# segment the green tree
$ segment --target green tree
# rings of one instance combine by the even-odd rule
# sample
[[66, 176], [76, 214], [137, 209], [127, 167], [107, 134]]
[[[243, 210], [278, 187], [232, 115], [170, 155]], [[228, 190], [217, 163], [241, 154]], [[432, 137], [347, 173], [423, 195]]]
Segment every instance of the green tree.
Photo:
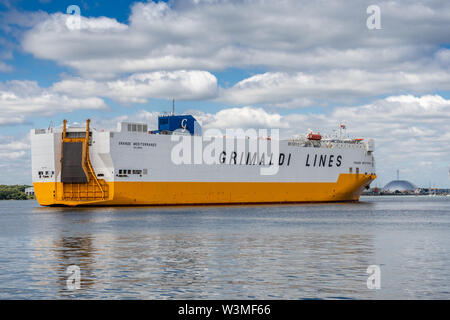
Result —
[[25, 193], [25, 189], [29, 187], [30, 186], [24, 185], [0, 185], [0, 200], [25, 200], [29, 198]]

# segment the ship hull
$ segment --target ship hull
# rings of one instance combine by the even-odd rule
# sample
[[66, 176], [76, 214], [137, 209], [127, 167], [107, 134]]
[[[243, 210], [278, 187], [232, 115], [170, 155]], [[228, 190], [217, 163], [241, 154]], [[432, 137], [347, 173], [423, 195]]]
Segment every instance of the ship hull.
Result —
[[[92, 206], [116, 206], [139, 205], [181, 205], [214, 204], [246, 204], [279, 203], [326, 202], [358, 201], [362, 191], [375, 179], [375, 175], [355, 174], [341, 174], [335, 183], [311, 183], [305, 182], [301, 183], [289, 182], [117, 182], [107, 183], [111, 194], [111, 200], [83, 201], [58, 200], [53, 195], [61, 193], [63, 188], [63, 183], [35, 183], [34, 187], [38, 202], [42, 205], [50, 206], [55, 205], [75, 206], [79, 205]], [[80, 199], [85, 196], [81, 192]]]

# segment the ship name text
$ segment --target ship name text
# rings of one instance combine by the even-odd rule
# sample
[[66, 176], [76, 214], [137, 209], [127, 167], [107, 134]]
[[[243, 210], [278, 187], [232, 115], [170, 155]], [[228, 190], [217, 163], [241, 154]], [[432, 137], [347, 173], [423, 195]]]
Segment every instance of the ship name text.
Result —
[[156, 147], [156, 143], [142, 142], [131, 142], [119, 141], [119, 146], [133, 146], [133, 148], [137, 149], [141, 149], [144, 147]]

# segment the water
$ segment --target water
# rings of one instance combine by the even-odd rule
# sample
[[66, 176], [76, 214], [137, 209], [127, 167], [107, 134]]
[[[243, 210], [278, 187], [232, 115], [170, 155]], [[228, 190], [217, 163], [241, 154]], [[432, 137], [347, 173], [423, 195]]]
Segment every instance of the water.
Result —
[[[0, 299], [64, 299], [68, 298], [97, 299], [306, 299], [314, 298], [335, 299], [450, 299], [450, 197], [362, 197], [361, 203], [251, 206], [76, 208], [40, 208], [35, 201], [0, 201]], [[367, 289], [368, 265], [379, 265], [381, 270], [381, 289], [373, 290]], [[72, 265], [79, 266], [81, 274], [80, 290], [69, 290], [67, 286], [67, 268]]]

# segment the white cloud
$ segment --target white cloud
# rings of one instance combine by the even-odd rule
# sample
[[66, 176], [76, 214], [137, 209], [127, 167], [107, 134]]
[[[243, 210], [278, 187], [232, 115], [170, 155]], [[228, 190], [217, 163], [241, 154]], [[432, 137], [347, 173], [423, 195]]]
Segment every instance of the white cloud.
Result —
[[110, 98], [123, 103], [146, 103], [148, 98], [172, 99], [183, 100], [201, 100], [213, 98], [217, 95], [217, 79], [211, 73], [203, 71], [181, 71], [163, 72], [158, 72], [134, 74], [127, 78], [110, 81], [87, 80], [80, 78], [76, 78], [68, 79], [55, 83], [52, 89], [56, 92], [88, 97], [91, 96], [101, 96]]
[[366, 70], [377, 70], [402, 67], [404, 71], [420, 70], [425, 66], [436, 69], [438, 62], [433, 54], [439, 51], [439, 45], [450, 40], [450, 29], [447, 24], [450, 19], [450, 4], [445, 1], [435, 1], [419, 5], [413, 2], [378, 1], [382, 15], [382, 30], [368, 30], [366, 26], [366, 8], [372, 2], [366, 1], [355, 4], [347, 2], [324, 3], [312, 1], [284, 0], [217, 1], [184, 1], [162, 2], [134, 3], [128, 25], [106, 18], [83, 18], [81, 30], [70, 30], [66, 25], [67, 14], [53, 14], [28, 32], [22, 42], [24, 49], [39, 58], [50, 59], [74, 68], [83, 74], [92, 76], [119, 73], [129, 73], [175, 69], [217, 70], [232, 67], [265, 67], [270, 69], [307, 70], [346, 68], [358, 68]]
[[73, 95], [68, 95], [56, 93], [51, 90], [39, 87], [36, 81], [20, 81], [14, 80], [3, 83], [0, 82], [0, 125], [23, 123], [27, 117], [39, 115], [40, 116], [46, 116], [60, 112], [70, 112], [82, 109], [106, 109], [107, 106], [102, 99], [96, 97], [78, 98]]
[[313, 105], [325, 105], [331, 102], [342, 102], [346, 103], [354, 102], [356, 98], [376, 96], [403, 91], [403, 88], [409, 88], [408, 92], [415, 92], [422, 93], [434, 90], [450, 90], [450, 73], [440, 71], [432, 72], [427, 71], [418, 73], [396, 72], [390, 72], [380, 73], [352, 69], [348, 70], [333, 70], [314, 74], [277, 72], [270, 72], [255, 75], [239, 82], [230, 88], [221, 90], [218, 100], [235, 105], [250, 104], [257, 104], [269, 106], [290, 107], [299, 107]]
[[0, 72], [10, 72], [14, 69], [13, 68], [12, 66], [5, 63], [1, 61], [0, 62]]
[[[20, 48], [19, 42], [23, 31], [34, 26], [48, 17], [48, 15], [42, 11], [34, 12], [22, 12], [15, 9], [7, 3], [2, 3], [10, 10], [6, 11], [0, 11], [0, 60], [12, 60], [14, 56], [13, 54], [14, 50]], [[12, 72], [15, 67], [4, 61], [0, 61], [0, 72]]]
[[48, 59], [73, 68], [80, 74], [81, 78], [68, 79], [54, 86], [63, 93], [72, 88], [79, 88], [78, 94], [108, 97], [124, 103], [141, 103], [152, 97], [168, 99], [198, 100], [213, 99], [217, 93], [215, 77], [208, 72], [199, 70], [222, 70], [228, 68], [262, 68], [265, 72], [241, 81], [231, 88], [222, 91], [219, 101], [236, 106], [254, 104], [263, 106], [296, 107], [342, 103], [354, 103], [360, 98], [409, 93], [422, 94], [439, 90], [450, 90], [450, 51], [441, 45], [450, 42], [450, 3], [438, 0], [427, 3], [381, 1], [382, 30], [369, 30], [366, 26], [368, 0], [355, 4], [346, 2], [320, 3], [312, 1], [285, 0], [209, 1], [139, 2], [132, 5], [128, 25], [111, 18], [81, 17], [81, 29], [73, 30], [67, 26], [67, 19], [73, 17], [60, 13], [43, 16], [43, 20], [25, 33], [22, 43], [24, 50], [39, 58]]
[[5, 125], [13, 125], [26, 123], [26, 120], [24, 116], [20, 115], [16, 116], [6, 115], [1, 115], [1, 109], [0, 111], [0, 126]]
[[5, 136], [0, 134], [0, 184], [27, 184], [31, 183], [31, 162], [30, 151], [29, 134], [21, 134], [17, 136]]
[[288, 124], [282, 121], [282, 116], [276, 113], [269, 113], [261, 108], [248, 107], [223, 109], [214, 114], [199, 112], [194, 115], [205, 128], [217, 128], [221, 129], [234, 128], [286, 128]]
[[21, 151], [7, 152], [0, 151], [0, 159], [3, 160], [15, 160], [24, 156], [26, 153], [25, 151]]
[[20, 139], [14, 139], [11, 137], [0, 136], [0, 165], [3, 161], [14, 160], [16, 161], [20, 159], [24, 161], [24, 156], [29, 152], [30, 146], [28, 139], [28, 137], [18, 138]]

